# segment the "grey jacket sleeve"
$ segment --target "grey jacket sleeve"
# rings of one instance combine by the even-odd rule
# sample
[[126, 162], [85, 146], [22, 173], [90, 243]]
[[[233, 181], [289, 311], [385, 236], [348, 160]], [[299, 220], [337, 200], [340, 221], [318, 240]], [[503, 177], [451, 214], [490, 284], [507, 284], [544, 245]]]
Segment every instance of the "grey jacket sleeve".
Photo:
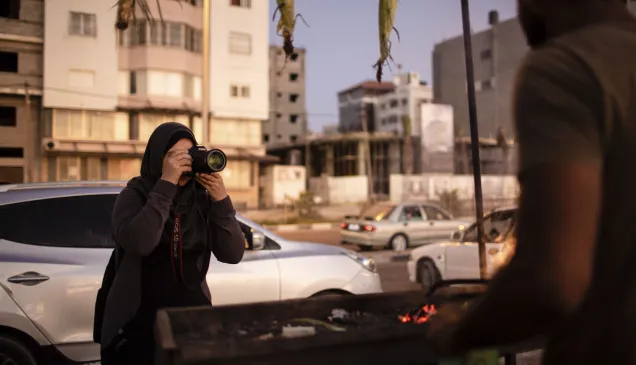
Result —
[[211, 201], [210, 208], [208, 215], [208, 225], [210, 229], [211, 235], [210, 249], [219, 262], [230, 264], [237, 264], [242, 260], [245, 249], [245, 237], [236, 218], [236, 214], [229, 196], [224, 199], [219, 201]]
[[140, 256], [148, 256], [158, 244], [165, 224], [169, 216], [170, 208], [177, 191], [177, 186], [164, 180], [158, 180], [145, 203], [139, 194], [131, 188], [126, 188], [119, 194], [112, 212], [112, 218], [113, 230], [116, 242], [122, 246], [126, 252], [131, 252]]

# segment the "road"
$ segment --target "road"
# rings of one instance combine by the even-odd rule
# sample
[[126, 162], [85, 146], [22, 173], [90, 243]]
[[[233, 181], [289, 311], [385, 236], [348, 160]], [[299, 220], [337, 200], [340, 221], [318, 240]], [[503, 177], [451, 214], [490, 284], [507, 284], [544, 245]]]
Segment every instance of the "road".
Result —
[[[373, 258], [378, 264], [378, 271], [381, 278], [384, 291], [389, 292], [413, 290], [419, 290], [420, 286], [411, 283], [408, 279], [405, 262], [394, 262], [390, 260], [393, 255], [392, 251], [373, 251], [371, 252], [365, 252], [364, 255]], [[335, 245], [340, 245], [340, 239], [339, 232], [336, 228], [332, 230], [310, 230], [284, 231], [275, 232], [279, 235], [290, 240], [321, 243]], [[351, 246], [344, 246], [351, 249], [357, 250], [357, 247]]]

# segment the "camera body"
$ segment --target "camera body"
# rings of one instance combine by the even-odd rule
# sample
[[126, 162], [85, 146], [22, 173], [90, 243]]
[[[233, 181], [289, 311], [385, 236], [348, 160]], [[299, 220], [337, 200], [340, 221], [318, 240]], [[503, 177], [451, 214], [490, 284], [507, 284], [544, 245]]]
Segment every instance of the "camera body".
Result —
[[188, 154], [192, 157], [192, 175], [199, 173], [210, 173], [223, 171], [227, 164], [227, 157], [223, 151], [219, 149], [213, 149], [207, 150], [205, 146], [197, 145], [199, 146], [194, 146], [188, 150]]

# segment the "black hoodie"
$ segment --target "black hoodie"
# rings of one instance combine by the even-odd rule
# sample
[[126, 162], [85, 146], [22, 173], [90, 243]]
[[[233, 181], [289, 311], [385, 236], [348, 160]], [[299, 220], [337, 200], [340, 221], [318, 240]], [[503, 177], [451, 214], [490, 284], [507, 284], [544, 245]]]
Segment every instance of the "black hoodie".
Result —
[[[166, 123], [159, 126], [150, 137], [142, 162], [141, 176], [132, 179], [118, 197], [112, 215], [114, 239], [125, 253], [107, 298], [101, 337], [101, 346], [107, 346], [116, 335], [141, 312], [156, 311], [159, 307], [200, 305], [211, 301], [206, 281], [193, 273], [206, 273], [209, 261], [202, 258], [211, 251], [220, 262], [234, 264], [241, 262], [244, 251], [244, 237], [235, 216], [235, 211], [229, 196], [220, 201], [212, 201], [205, 191], [194, 181], [182, 188], [170, 182], [160, 179], [163, 159], [174, 135], [182, 134], [196, 143], [191, 131], [180, 123]], [[187, 284], [179, 283], [173, 276], [173, 269], [170, 263], [170, 229], [177, 213], [182, 214], [183, 225], [189, 227], [189, 234], [184, 236], [183, 266]]]

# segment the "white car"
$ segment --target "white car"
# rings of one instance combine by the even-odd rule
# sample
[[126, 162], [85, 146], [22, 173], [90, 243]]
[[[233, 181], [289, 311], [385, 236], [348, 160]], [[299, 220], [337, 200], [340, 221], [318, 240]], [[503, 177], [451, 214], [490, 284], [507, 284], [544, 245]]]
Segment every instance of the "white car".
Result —
[[[477, 228], [475, 223], [463, 231], [457, 231], [452, 234], [450, 241], [444, 241], [431, 244], [413, 250], [410, 254], [407, 264], [408, 275], [411, 282], [421, 284], [424, 289], [428, 290], [441, 280], [466, 279], [480, 279], [478, 246], [477, 241]], [[484, 217], [484, 227], [487, 261], [487, 269], [490, 274], [494, 273], [514, 252], [514, 227], [516, 220], [516, 208], [503, 208], [494, 210]]]
[[[92, 341], [93, 317], [96, 294], [113, 247], [110, 216], [115, 199], [124, 184], [110, 182], [31, 184], [0, 187], [0, 364], [32, 365], [37, 364], [73, 364], [99, 362], [99, 346]], [[316, 296], [378, 293], [382, 291], [374, 261], [337, 246], [289, 241], [238, 215], [249, 247], [239, 265], [225, 265], [212, 258], [207, 278], [214, 305], [222, 305], [291, 299]]]

